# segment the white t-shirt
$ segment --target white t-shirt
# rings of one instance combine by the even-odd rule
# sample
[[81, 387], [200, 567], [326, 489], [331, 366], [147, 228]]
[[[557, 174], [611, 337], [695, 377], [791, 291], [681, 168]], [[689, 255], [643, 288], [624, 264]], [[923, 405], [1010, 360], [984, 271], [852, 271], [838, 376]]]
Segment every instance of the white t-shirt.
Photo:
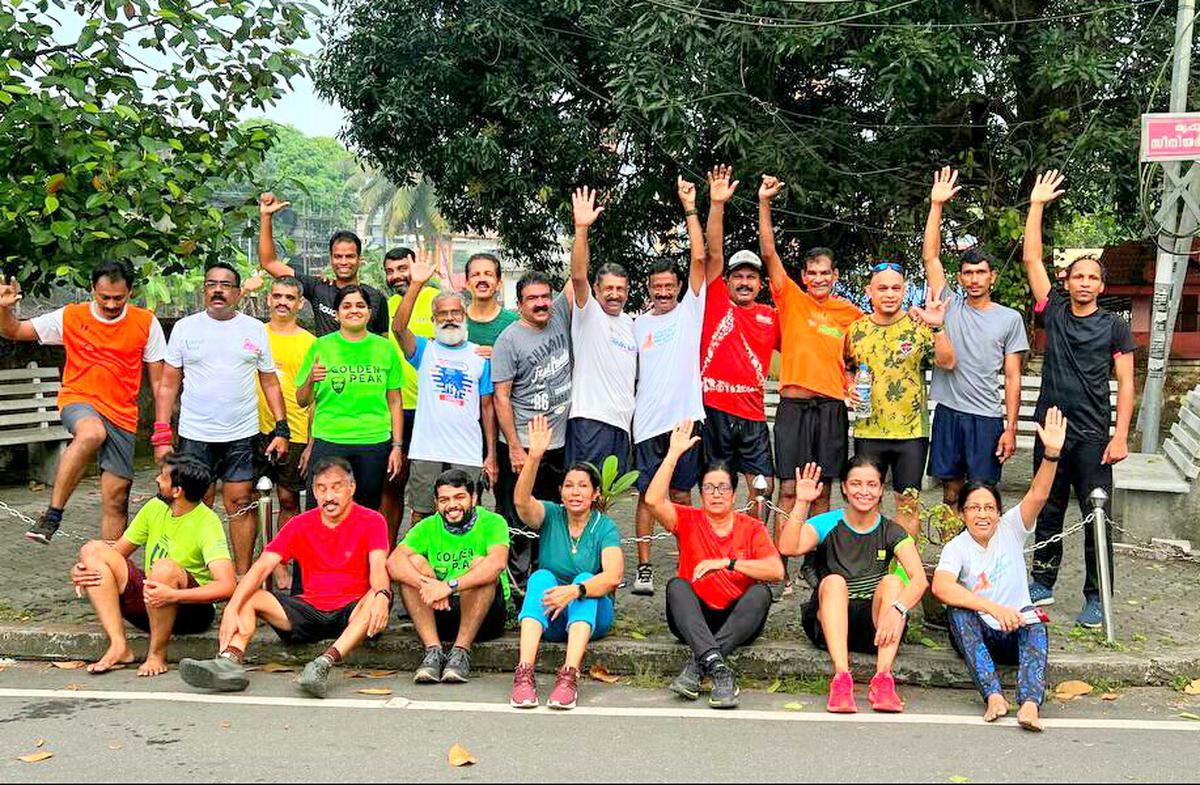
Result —
[[610, 424], [629, 432], [635, 408], [635, 386], [638, 354], [633, 318], [624, 312], [615, 317], [607, 314], [591, 293], [582, 309], [572, 300], [571, 334], [574, 354], [574, 362], [570, 418], [586, 418]]
[[670, 431], [681, 420], [701, 421], [705, 419], [700, 372], [700, 348], [706, 288], [702, 287], [697, 296], [689, 286], [679, 304], [667, 314], [644, 313], [635, 320], [635, 337], [639, 350], [639, 365], [633, 433], [634, 442], [639, 443]]
[[418, 335], [414, 354], [409, 360], [417, 370], [417, 385], [418, 395], [412, 441], [408, 457], [413, 460], [433, 461], [471, 466], [483, 466], [483, 438], [480, 422], [482, 396], [493, 394], [490, 361], [476, 354], [477, 344], [468, 342], [452, 347]]
[[[1018, 504], [1005, 513], [1000, 519], [995, 533], [985, 549], [966, 531], [959, 534], [944, 547], [936, 570], [952, 573], [960, 584], [977, 595], [1003, 606], [1020, 610], [1032, 605], [1027, 582], [1024, 549], [1026, 541], [1035, 532], [1025, 529]], [[1001, 629], [996, 619], [989, 614], [980, 613], [982, 620], [995, 630]]]
[[168, 342], [165, 359], [168, 364], [183, 371], [183, 387], [180, 406], [178, 433], [181, 437], [204, 442], [225, 443], [255, 435], [259, 432], [257, 390], [259, 372], [274, 373], [275, 368], [264, 323], [242, 313], [223, 321], [214, 319], [202, 311], [177, 321]]
[[[64, 318], [65, 306], [52, 312], [35, 317], [30, 320], [41, 344], [46, 345], [62, 345], [64, 341]], [[157, 362], [164, 359], [166, 348], [166, 340], [160, 322], [154, 317], [150, 323], [150, 329], [143, 352], [143, 362]], [[93, 302], [89, 304], [92, 316], [102, 323], [115, 324], [123, 320], [128, 312], [125, 308], [117, 318], [110, 320], [104, 317]]]

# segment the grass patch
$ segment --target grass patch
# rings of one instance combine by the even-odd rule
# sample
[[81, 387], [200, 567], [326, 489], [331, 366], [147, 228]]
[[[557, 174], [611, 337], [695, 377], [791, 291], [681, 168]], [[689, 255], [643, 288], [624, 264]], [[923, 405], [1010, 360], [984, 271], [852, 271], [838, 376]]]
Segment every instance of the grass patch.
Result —
[[623, 677], [623, 682], [628, 686], [641, 689], [663, 689], [669, 684], [669, 680], [656, 666], [646, 664], [640, 661], [635, 661], [633, 673]]
[[0, 623], [9, 623], [13, 622], [24, 623], [31, 621], [34, 617], [32, 613], [28, 610], [15, 608], [4, 604], [0, 604]]
[[764, 680], [745, 678], [739, 680], [742, 686], [749, 689], [761, 689], [773, 694], [796, 694], [821, 695], [825, 693], [828, 687], [828, 678], [817, 676], [809, 677], [785, 676], [770, 680]]

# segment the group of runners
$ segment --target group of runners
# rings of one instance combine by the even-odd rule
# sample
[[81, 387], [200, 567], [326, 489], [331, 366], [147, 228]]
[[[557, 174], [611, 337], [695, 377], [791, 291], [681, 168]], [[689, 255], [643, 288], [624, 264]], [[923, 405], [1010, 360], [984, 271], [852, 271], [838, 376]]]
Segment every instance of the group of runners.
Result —
[[[1081, 507], [1096, 486], [1111, 492], [1112, 464], [1126, 457], [1133, 398], [1133, 344], [1128, 324], [1098, 306], [1105, 271], [1098, 258], [1077, 258], [1054, 285], [1045, 269], [1041, 237], [1042, 211], [1063, 192], [1057, 171], [1039, 175], [1031, 195], [1023, 258], [1046, 338], [1032, 486], [1019, 504], [1004, 511], [996, 485], [1016, 446], [1022, 355], [1029, 349], [1022, 315], [990, 299], [999, 269], [986, 251], [960, 254], [955, 292], [941, 263], [942, 210], [960, 189], [949, 167], [934, 174], [923, 252], [928, 297], [906, 311], [907, 270], [892, 260], [870, 266], [869, 314], [839, 295], [834, 251], [816, 247], [803, 256], [799, 283], [788, 276], [776, 247], [771, 207], [785, 183], [764, 174], [758, 189], [759, 250], [724, 254], [724, 211], [739, 186], [728, 165], [708, 172], [708, 224], [701, 225], [695, 182], [676, 183], [691, 255], [683, 276], [669, 259], [654, 263], [645, 280], [651, 306], [638, 316], [625, 312], [632, 281], [619, 264], [590, 265], [589, 232], [605, 210], [586, 186], [572, 193], [575, 235], [565, 290], [533, 271], [516, 282], [517, 312], [502, 308], [502, 264], [490, 253], [469, 257], [464, 292], [452, 287], [450, 248], [395, 248], [385, 255], [386, 294], [360, 282], [362, 242], [349, 231], [332, 235], [329, 278], [302, 275], [277, 258], [271, 218], [289, 203], [263, 193], [258, 258], [270, 281], [267, 324], [239, 312], [242, 279], [233, 265], [211, 263], [203, 276], [204, 310], [177, 321], [167, 340], [153, 313], [132, 304], [133, 275], [122, 263], [105, 263], [93, 271], [93, 298], [23, 322], [15, 314], [20, 285], [0, 283], [0, 335], [67, 348], [59, 404], [73, 438], [62, 458], [48, 509], [26, 537], [48, 544], [89, 461], [99, 458], [103, 506], [100, 539], [84, 545], [70, 580], [90, 599], [112, 644], [92, 673], [134, 661], [122, 620], [151, 632], [150, 653], [138, 673], [163, 673], [169, 636], [206, 629], [223, 601], [217, 657], [180, 663], [183, 680], [202, 689], [245, 689], [244, 653], [260, 621], [287, 642], [334, 641], [298, 678], [308, 694], [325, 695], [331, 669], [364, 640], [385, 629], [398, 593], [425, 651], [417, 682], [460, 682], [469, 678], [472, 645], [505, 632], [510, 602], [518, 611], [520, 650], [511, 696], [514, 707], [539, 705], [534, 665], [543, 638], [568, 644], [547, 705], [572, 708], [587, 643], [610, 632], [625, 568], [618, 524], [597, 509], [606, 457], [637, 470], [635, 595], [655, 593], [649, 538], [656, 523], [676, 537], [680, 565], [665, 589], [668, 626], [693, 655], [670, 689], [692, 700], [710, 676], [712, 707], [736, 706], [739, 686], [726, 658], [762, 633], [771, 604], [802, 579], [813, 592], [802, 619], [806, 634], [832, 658], [829, 711], [857, 711], [848, 651], [877, 655], [867, 699], [876, 711], [902, 710], [891, 671], [910, 611], [931, 584], [917, 549], [917, 494], [926, 473], [939, 479], [967, 529], [944, 547], [931, 590], [950, 607], [952, 637], [994, 718], [1009, 710], [995, 675], [995, 662], [1020, 663], [1019, 720], [1038, 729], [1047, 651], [1045, 626], [1033, 608], [1052, 603], [1062, 544], [1043, 547], [1027, 580], [1023, 548], [1060, 532], [1072, 488]], [[159, 494], [126, 525], [143, 366], [153, 390]], [[253, 482], [264, 474], [276, 483], [281, 528], [257, 558]], [[1098, 553], [1087, 529], [1085, 602], [1077, 623], [1099, 627]], [[759, 479], [756, 494], [777, 495], [773, 522], [738, 511], [736, 488]], [[775, 351], [781, 354], [778, 409], [771, 433], [764, 391]], [[1109, 379], [1118, 380], [1116, 428], [1110, 435]], [[895, 498], [894, 520], [880, 512], [889, 475]], [[296, 323], [305, 301], [313, 307], [313, 333]], [[219, 483], [229, 538], [212, 504]], [[833, 482], [840, 481], [844, 508], [829, 509]], [[487, 486], [495, 496], [494, 512], [480, 504]], [[765, 280], [774, 306], [759, 302]], [[788, 576], [793, 556], [803, 577]]]

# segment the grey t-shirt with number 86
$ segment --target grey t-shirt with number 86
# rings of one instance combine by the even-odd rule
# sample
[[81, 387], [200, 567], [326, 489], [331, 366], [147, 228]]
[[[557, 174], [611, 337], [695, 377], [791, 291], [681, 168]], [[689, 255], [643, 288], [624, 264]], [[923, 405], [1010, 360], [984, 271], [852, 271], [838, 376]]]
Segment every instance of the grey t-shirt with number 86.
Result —
[[[539, 330], [520, 320], [505, 328], [494, 345], [491, 366], [493, 384], [512, 382], [510, 396], [517, 435], [523, 447], [528, 447], [527, 425], [537, 414], [545, 415], [552, 430], [551, 450], [564, 446], [571, 399], [572, 379], [572, 362], [570, 340], [570, 301], [561, 293], [554, 300], [547, 325]], [[499, 440], [507, 443], [502, 431]]]

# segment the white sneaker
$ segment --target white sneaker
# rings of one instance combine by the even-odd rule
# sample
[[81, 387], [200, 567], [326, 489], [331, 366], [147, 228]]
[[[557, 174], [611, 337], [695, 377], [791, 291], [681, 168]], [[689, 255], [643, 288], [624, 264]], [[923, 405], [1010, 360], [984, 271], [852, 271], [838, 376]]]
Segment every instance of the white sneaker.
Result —
[[654, 593], [653, 568], [650, 564], [639, 564], [636, 571], [636, 575], [632, 590], [633, 594], [637, 595], [652, 596]]

